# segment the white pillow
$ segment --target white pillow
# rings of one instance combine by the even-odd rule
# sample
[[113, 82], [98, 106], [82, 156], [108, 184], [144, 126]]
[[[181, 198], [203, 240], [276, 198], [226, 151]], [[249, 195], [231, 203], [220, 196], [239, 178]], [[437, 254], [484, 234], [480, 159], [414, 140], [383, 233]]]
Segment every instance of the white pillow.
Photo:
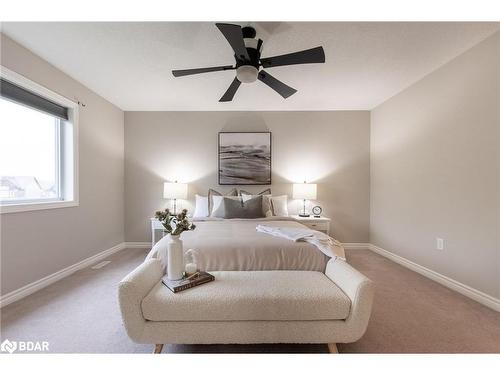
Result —
[[287, 205], [288, 197], [287, 195], [283, 195], [281, 196], [272, 196], [271, 199], [272, 206], [273, 212], [275, 216], [288, 216], [288, 209]]
[[[266, 195], [262, 195], [262, 206], [263, 214], [265, 217], [269, 217], [273, 216], [273, 212], [271, 202], [271, 195], [269, 194], [264, 194]], [[252, 195], [246, 194], [242, 192], [241, 195], [243, 203], [250, 199], [257, 196], [258, 195]]]
[[222, 202], [223, 198], [223, 196], [212, 196], [212, 209], [210, 213], [210, 216], [218, 209]]
[[195, 204], [195, 210], [193, 216], [194, 217], [207, 217], [209, 216], [208, 207], [208, 197], [206, 196], [201, 196], [197, 194], [195, 196], [196, 199]]

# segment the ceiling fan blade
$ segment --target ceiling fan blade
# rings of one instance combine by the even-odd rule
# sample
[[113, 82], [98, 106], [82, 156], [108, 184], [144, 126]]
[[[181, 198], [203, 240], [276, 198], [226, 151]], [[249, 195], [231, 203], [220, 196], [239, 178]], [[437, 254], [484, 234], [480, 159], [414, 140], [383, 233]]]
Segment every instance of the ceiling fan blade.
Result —
[[236, 68], [230, 65], [226, 66], [211, 67], [205, 68], [200, 68], [181, 70], [173, 70], [172, 73], [175, 77], [179, 77], [189, 75], [204, 73], [218, 71], [220, 71], [234, 69]]
[[265, 68], [288, 65], [300, 64], [317, 63], [325, 63], [325, 56], [324, 51], [322, 46], [310, 49], [292, 53], [272, 57], [264, 58], [260, 59], [261, 65]]
[[272, 76], [268, 73], [264, 71], [260, 71], [258, 75], [258, 79], [270, 87], [278, 93], [285, 99], [297, 92], [295, 89], [285, 84]]
[[216, 23], [216, 25], [227, 40], [231, 46], [238, 60], [251, 61], [245, 46], [241, 26], [232, 24]]
[[241, 84], [241, 82], [235, 77], [233, 81], [227, 90], [224, 94], [219, 101], [220, 102], [227, 102], [232, 101], [233, 98], [237, 90]]

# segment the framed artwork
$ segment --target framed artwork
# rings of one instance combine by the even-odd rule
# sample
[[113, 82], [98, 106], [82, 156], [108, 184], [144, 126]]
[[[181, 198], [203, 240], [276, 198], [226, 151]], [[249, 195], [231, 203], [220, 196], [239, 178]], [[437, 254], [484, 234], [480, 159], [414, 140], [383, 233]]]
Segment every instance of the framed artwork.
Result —
[[271, 132], [220, 132], [218, 142], [218, 173], [220, 185], [271, 185]]

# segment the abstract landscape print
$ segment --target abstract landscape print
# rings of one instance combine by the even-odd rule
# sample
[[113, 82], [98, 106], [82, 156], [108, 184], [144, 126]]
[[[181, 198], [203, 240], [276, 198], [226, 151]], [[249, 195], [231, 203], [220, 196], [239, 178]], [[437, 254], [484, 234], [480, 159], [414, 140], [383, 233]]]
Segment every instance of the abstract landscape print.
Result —
[[219, 132], [219, 185], [271, 185], [271, 132]]

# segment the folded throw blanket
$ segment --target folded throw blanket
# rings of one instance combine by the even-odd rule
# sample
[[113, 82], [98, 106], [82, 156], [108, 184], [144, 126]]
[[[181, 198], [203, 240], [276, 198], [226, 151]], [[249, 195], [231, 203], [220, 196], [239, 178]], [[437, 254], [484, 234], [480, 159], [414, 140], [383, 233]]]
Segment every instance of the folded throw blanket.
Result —
[[297, 242], [298, 241], [304, 241], [310, 243], [318, 248], [323, 253], [328, 256], [333, 258], [337, 257], [345, 260], [345, 253], [343, 245], [338, 241], [332, 238], [326, 234], [318, 231], [307, 228], [277, 227], [279, 226], [265, 225], [256, 225], [256, 231]]

